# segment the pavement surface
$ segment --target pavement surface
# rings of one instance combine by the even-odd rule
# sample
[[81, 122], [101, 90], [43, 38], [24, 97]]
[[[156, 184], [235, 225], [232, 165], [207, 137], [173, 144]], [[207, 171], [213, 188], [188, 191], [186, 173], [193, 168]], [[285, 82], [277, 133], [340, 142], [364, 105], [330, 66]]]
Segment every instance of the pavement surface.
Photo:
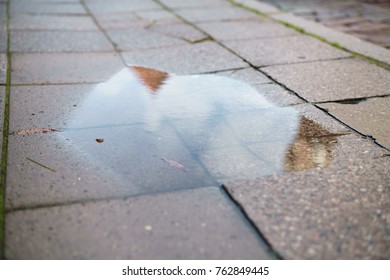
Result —
[[283, 11], [263, 2], [254, 0], [205, 0], [193, 1], [171, 0], [17, 0], [1, 0], [0, 5], [0, 83], [2, 147], [0, 227], [1, 257], [7, 259], [390, 259], [390, 51], [386, 49]]
[[345, 0], [343, 1], [333, 0], [266, 0], [263, 1], [269, 3], [285, 11], [291, 12], [297, 15], [313, 21], [318, 22], [332, 28], [342, 31], [386, 48], [390, 48], [390, 0]]

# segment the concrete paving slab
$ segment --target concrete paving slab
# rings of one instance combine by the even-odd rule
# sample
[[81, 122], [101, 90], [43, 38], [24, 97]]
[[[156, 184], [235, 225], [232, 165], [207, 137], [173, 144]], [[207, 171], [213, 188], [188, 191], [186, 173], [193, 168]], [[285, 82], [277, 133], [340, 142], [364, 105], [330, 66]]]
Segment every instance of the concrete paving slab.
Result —
[[45, 2], [25, 0], [20, 0], [16, 1], [10, 1], [10, 13], [11, 17], [15, 15], [26, 14], [57, 14], [55, 15], [64, 14], [74, 14], [72, 15], [78, 14], [78, 15], [82, 14], [86, 14], [85, 10], [80, 3], [76, 2], [66, 2], [68, 3], [60, 2], [55, 2], [53, 1], [49, 2]]
[[303, 103], [303, 100], [299, 98], [294, 94], [288, 91], [284, 88], [276, 84], [272, 83], [273, 84], [267, 84], [255, 85], [254, 87], [257, 91], [257, 92], [263, 96], [269, 101], [279, 106], [288, 106], [295, 105]]
[[325, 60], [345, 57], [349, 57], [350, 54], [332, 47], [313, 38], [306, 36], [301, 35], [297, 36], [293, 36], [273, 38], [265, 38], [252, 40], [238, 41], [225, 41], [222, 43], [255, 66], [262, 66], [280, 64], [289, 64], [299, 62], [303, 62]]
[[175, 9], [203, 7], [215, 6], [222, 7], [226, 6], [228, 7], [232, 7], [232, 6], [228, 1], [222, 0], [204, 0], [192, 1], [172, 0], [160, 0], [160, 2], [170, 8]]
[[269, 256], [256, 235], [218, 188], [205, 188], [198, 190], [193, 190], [118, 200], [114, 200], [13, 212], [8, 214], [6, 220], [6, 258], [11, 259], [269, 259]]
[[390, 182], [389, 170], [390, 162], [388, 157], [330, 168], [270, 177], [256, 181], [240, 181], [227, 184], [227, 188], [232, 196], [237, 200], [277, 252], [287, 259], [388, 259], [390, 249], [389, 228], [389, 204], [390, 194], [388, 186]]
[[193, 23], [208, 22], [222, 21], [231, 20], [237, 20], [254, 18], [258, 18], [259, 16], [255, 14], [248, 11], [241, 9], [236, 8], [238, 7], [210, 7], [205, 8], [201, 8], [185, 9], [175, 10], [180, 16]]
[[4, 30], [0, 30], [0, 53], [5, 53], [7, 50], [7, 32]]
[[[5, 101], [6, 87], [4, 86], [0, 86], [0, 143], [2, 143], [3, 139], [3, 134], [4, 116], [4, 111]], [[2, 155], [0, 155], [0, 162], [2, 158]]]
[[22, 86], [11, 86], [10, 103], [10, 133], [20, 130], [25, 129], [49, 127], [62, 130], [68, 126], [71, 119], [71, 115], [75, 108], [81, 105], [86, 96], [96, 87], [96, 84], [78, 84], [74, 85], [50, 85], [40, 86], [36, 85]]
[[209, 36], [201, 32], [190, 25], [181, 23], [177, 24], [171, 24], [168, 26], [167, 24], [159, 22], [158, 24], [154, 24], [149, 28], [147, 29], [151, 31], [156, 33], [165, 35], [175, 39], [176, 38], [191, 43], [196, 43], [209, 39]]
[[98, 29], [91, 18], [87, 16], [69, 16], [47, 15], [35, 15], [24, 14], [16, 16], [10, 18], [10, 29], [13, 30], [62, 30], [83, 31], [90, 30], [94, 31], [98, 31]]
[[5, 85], [6, 83], [6, 78], [7, 60], [7, 55], [4, 53], [0, 53], [0, 84]]
[[386, 97], [384, 98], [373, 98], [366, 101], [359, 102], [358, 104], [347, 104], [329, 103], [319, 104], [320, 107], [326, 109], [329, 113], [363, 134], [372, 136], [380, 144], [390, 149], [390, 121], [389, 117], [390, 113], [390, 97]]
[[242, 81], [243, 82], [251, 85], [255, 85], [267, 83], [271, 83], [273, 82], [269, 79], [263, 74], [255, 69], [251, 67], [247, 67], [249, 68], [246, 68], [235, 70], [219, 72], [215, 73], [215, 74], [220, 76], [224, 76]]
[[99, 24], [104, 30], [119, 29], [125, 29], [131, 27], [135, 27], [137, 26], [141, 28], [145, 26], [149, 25], [153, 23], [152, 21], [147, 21], [143, 20], [138, 16], [134, 13], [122, 13], [118, 14], [116, 12], [115, 14], [111, 14], [95, 15], [95, 17]]
[[113, 46], [100, 31], [85, 31], [81, 32], [77, 31], [13, 31], [11, 38], [11, 52], [27, 52], [31, 53], [36, 52], [95, 52], [114, 51]]
[[77, 83], [98, 82], [107, 80], [112, 75], [124, 67], [123, 63], [118, 54], [114, 53], [64, 53], [48, 54], [50, 53], [40, 54], [27, 53], [19, 54], [12, 54], [12, 85], [23, 84], [44, 84], [67, 83]]
[[117, 13], [130, 12], [142, 10], [155, 9], [159, 9], [162, 7], [151, 0], [136, 1], [118, 0], [113, 0], [108, 2], [104, 0], [86, 0], [85, 2], [88, 7], [93, 14], [112, 14]]
[[253, 19], [240, 21], [212, 22], [198, 24], [198, 26], [212, 36], [216, 40], [220, 41], [227, 40], [238, 40], [251, 39], [273, 37], [285, 36], [294, 35], [298, 35], [299, 33], [292, 29], [283, 26], [277, 23], [271, 22], [267, 20], [260, 18]]
[[108, 36], [109, 36], [116, 46], [118, 50], [123, 51], [142, 50], [147, 49], [168, 47], [183, 44], [185, 44], [185, 41], [169, 36], [165, 36], [161, 34], [138, 28], [127, 28], [129, 29], [111, 30], [107, 31]]
[[[127, 64], [134, 65], [141, 65], [173, 73], [182, 74], [199, 73], [214, 72], [224, 70], [246, 67], [249, 65], [220, 46], [212, 42], [197, 43], [199, 44], [177, 46], [171, 47], [168, 49], [159, 49], [138, 51], [124, 52], [122, 54]], [[177, 60], [178, 56], [182, 59]]]
[[384, 95], [389, 94], [390, 82], [390, 73], [381, 67], [374, 65], [360, 59], [342, 59], [344, 60], [325, 61], [300, 64], [275, 66], [268, 67], [261, 69], [280, 82], [304, 98], [311, 102], [320, 102], [350, 99]]

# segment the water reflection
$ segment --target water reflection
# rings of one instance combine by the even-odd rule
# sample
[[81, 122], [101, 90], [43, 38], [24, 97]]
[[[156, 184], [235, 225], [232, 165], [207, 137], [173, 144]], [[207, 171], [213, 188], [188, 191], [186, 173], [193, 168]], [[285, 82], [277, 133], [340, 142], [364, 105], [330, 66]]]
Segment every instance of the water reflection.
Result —
[[[174, 188], [199, 187], [241, 178], [255, 178], [278, 172], [295, 171], [329, 164], [333, 138], [315, 136], [327, 134], [324, 129], [307, 119], [301, 118], [295, 109], [277, 107], [267, 101], [249, 85], [233, 79], [214, 75], [201, 75], [179, 76], [140, 66], [132, 66], [123, 69], [106, 82], [98, 85], [75, 110], [68, 128], [62, 133], [92, 160], [115, 172], [124, 180], [146, 191]], [[104, 139], [99, 144], [95, 139]]]

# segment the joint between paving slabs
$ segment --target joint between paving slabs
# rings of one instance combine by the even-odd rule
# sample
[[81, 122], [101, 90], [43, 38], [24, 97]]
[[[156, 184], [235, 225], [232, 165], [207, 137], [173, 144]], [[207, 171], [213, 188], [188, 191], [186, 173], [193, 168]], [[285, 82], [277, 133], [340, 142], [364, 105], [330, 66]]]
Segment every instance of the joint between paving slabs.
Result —
[[252, 229], [257, 235], [261, 241], [266, 247], [267, 252], [271, 258], [276, 259], [282, 260], [284, 258], [276, 250], [263, 234], [261, 231], [249, 216], [245, 210], [245, 208], [232, 196], [228, 190], [225, 185], [222, 184], [221, 187], [222, 192], [224, 193], [231, 202], [233, 204], [237, 207], [238, 210], [240, 214], [241, 214]]
[[6, 57], [7, 61], [6, 72], [6, 90], [4, 100], [4, 114], [2, 142], [1, 160], [0, 183], [0, 259], [5, 259], [5, 214], [6, 216], [5, 209], [6, 181], [7, 157], [8, 144], [9, 122], [9, 99], [10, 93], [11, 71], [10, 39], [9, 16], [10, 15], [9, 8], [10, 5], [9, 0], [6, 3], [6, 28], [7, 40]]

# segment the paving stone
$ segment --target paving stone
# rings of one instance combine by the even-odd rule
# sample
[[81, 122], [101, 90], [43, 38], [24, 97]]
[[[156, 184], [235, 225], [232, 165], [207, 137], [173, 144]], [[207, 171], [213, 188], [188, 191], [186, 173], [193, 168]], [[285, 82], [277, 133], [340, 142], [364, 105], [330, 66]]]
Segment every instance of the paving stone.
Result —
[[342, 59], [344, 60], [325, 61], [300, 64], [275, 66], [268, 67], [261, 69], [271, 76], [304, 98], [311, 102], [320, 102], [369, 97], [389, 94], [390, 82], [390, 73], [384, 69], [380, 67], [359, 59]]
[[6, 31], [0, 30], [0, 53], [6, 53], [7, 49], [7, 36], [8, 36]]
[[151, 26], [149, 29], [152, 32], [165, 35], [175, 39], [175, 38], [183, 40], [190, 43], [197, 43], [210, 38], [205, 34], [203, 33], [191, 26], [187, 24], [172, 24], [168, 25], [164, 23], [159, 23]]
[[390, 178], [388, 171], [390, 167], [390, 162], [388, 158], [373, 160], [331, 168], [268, 177], [257, 181], [241, 181], [227, 184], [227, 188], [232, 196], [243, 206], [245, 211], [277, 252], [287, 259], [389, 259], [390, 241], [388, 233], [390, 228], [389, 219], [389, 204], [390, 194], [389, 190]]
[[185, 44], [184, 40], [177, 39], [173, 37], [167, 36], [146, 30], [138, 28], [130, 28], [132, 29], [109, 30], [108, 35], [120, 51], [124, 51], [139, 50], [155, 48], [160, 48], [183, 44]]
[[118, 0], [107, 1], [103, 0], [87, 0], [85, 2], [93, 14], [107, 14], [120, 13], [137, 11], [141, 10], [156, 9], [161, 9], [161, 6], [151, 0], [136, 1]]
[[271, 37], [285, 36], [292, 35], [296, 35], [299, 33], [291, 29], [283, 26], [277, 23], [267, 21], [261, 18], [241, 21], [213, 22], [203, 23], [197, 25], [209, 34], [215, 39], [219, 41], [228, 40], [236, 40], [251, 39]]
[[215, 6], [222, 7], [226, 6], [229, 7], [233, 6], [227, 1], [221, 0], [204, 0], [192, 1], [172, 0], [161, 0], [161, 2], [165, 5], [170, 8], [176, 9], [181, 8], [189, 8], [204, 7]]
[[357, 104], [347, 104], [329, 103], [319, 104], [320, 107], [326, 109], [331, 114], [342, 121], [363, 134], [373, 136], [377, 142], [390, 149], [390, 122], [389, 118], [390, 112], [390, 96], [385, 98], [375, 98], [360, 102]]
[[[0, 143], [2, 143], [3, 139], [3, 133], [4, 115], [4, 109], [5, 101], [6, 87], [4, 86], [0, 86]], [[0, 155], [0, 162], [2, 158], [2, 155]]]
[[272, 81], [265, 76], [265, 75], [249, 66], [248, 68], [241, 69], [228, 71], [219, 72], [215, 73], [216, 75], [229, 77], [230, 78], [236, 79], [251, 85], [255, 85], [267, 83], [271, 83]]
[[10, 13], [11, 17], [15, 15], [24, 14], [82, 14], [86, 14], [85, 10], [80, 3], [74, 2], [69, 2], [65, 3], [59, 2], [42, 2], [26, 0], [20, 0], [16, 1], [10, 1]]
[[218, 188], [206, 188], [198, 190], [193, 190], [117, 200], [113, 200], [12, 212], [6, 216], [6, 245], [5, 254], [8, 259], [266, 259], [270, 258], [259, 239]]
[[26, 53], [22, 54], [12, 54], [12, 85], [23, 84], [42, 84], [65, 83], [75, 83], [98, 82], [107, 80], [111, 75], [124, 67], [122, 61], [118, 55], [114, 53], [67, 53], [45, 54], [37, 54]]
[[76, 107], [80, 106], [86, 97], [96, 86], [96, 84], [77, 84], [75, 85], [51, 85], [39, 86], [35, 85], [23, 86], [11, 86], [10, 103], [10, 133], [14, 132], [18, 130], [36, 128], [48, 127], [62, 130], [68, 126], [71, 119], [72, 113]]
[[114, 51], [113, 47], [110, 43], [100, 31], [86, 31], [82, 32], [66, 31], [13, 31], [11, 38], [11, 52], [67, 52], [95, 52]]
[[5, 85], [6, 83], [6, 78], [7, 60], [7, 55], [4, 53], [0, 53], [0, 84]]
[[134, 13], [123, 13], [119, 14], [109, 14], [95, 15], [95, 17], [99, 24], [104, 30], [119, 29], [124, 29], [132, 27], [138, 27], [142, 28], [146, 26], [150, 25], [154, 22], [150, 21], [142, 20], [141, 18]]
[[[190, 152], [167, 124], [163, 124], [152, 132], [145, 131], [142, 123], [133, 125], [85, 129], [69, 129], [59, 132], [30, 135], [11, 135], [9, 139], [7, 193], [6, 204], [7, 208], [47, 205], [92, 199], [111, 198], [159, 192], [184, 188], [197, 188], [216, 184], [203, 167], [190, 153]], [[174, 160], [185, 166], [186, 171], [170, 165], [168, 160]], [[95, 139], [104, 139], [104, 143], [99, 143]]]
[[98, 31], [98, 29], [91, 18], [86, 16], [68, 16], [46, 15], [31, 15], [23, 14], [17, 16], [11, 17], [10, 22], [10, 29], [13, 30], [63, 30], [82, 31], [91, 30]]
[[294, 94], [288, 91], [282, 87], [276, 84], [263, 84], [259, 85], [255, 85], [254, 87], [257, 91], [257, 92], [263, 96], [269, 101], [279, 106], [287, 106], [299, 104], [303, 103], [303, 101]]
[[311, 37], [301, 35], [299, 36], [294, 36], [274, 38], [266, 38], [242, 41], [226, 41], [222, 43], [228, 47], [255, 66], [262, 66], [278, 64], [288, 64], [293, 63], [332, 59], [351, 56], [349, 54], [334, 48]]
[[[128, 65], [141, 65], [173, 73], [182, 74], [197, 73], [214, 72], [222, 70], [232, 69], [249, 66], [246, 63], [223, 48], [212, 42], [197, 43], [199, 44], [189, 45], [175, 46], [168, 49], [159, 49], [138, 51], [124, 52], [122, 54]], [[178, 56], [182, 59], [177, 60]]]
[[[278, 13], [281, 11], [275, 7], [273, 6], [275, 5], [270, 5], [266, 3], [255, 0], [234, 0], [234, 2], [245, 6], [250, 8], [255, 9], [263, 13], [270, 14], [274, 13]], [[276, 3], [271, 3], [274, 4]]]
[[234, 7], [208, 7], [207, 9], [203, 8], [186, 9], [176, 10], [178, 14], [190, 22], [195, 23], [215, 21], [238, 20], [243, 19], [258, 18], [259, 16], [255, 14], [245, 10]]

